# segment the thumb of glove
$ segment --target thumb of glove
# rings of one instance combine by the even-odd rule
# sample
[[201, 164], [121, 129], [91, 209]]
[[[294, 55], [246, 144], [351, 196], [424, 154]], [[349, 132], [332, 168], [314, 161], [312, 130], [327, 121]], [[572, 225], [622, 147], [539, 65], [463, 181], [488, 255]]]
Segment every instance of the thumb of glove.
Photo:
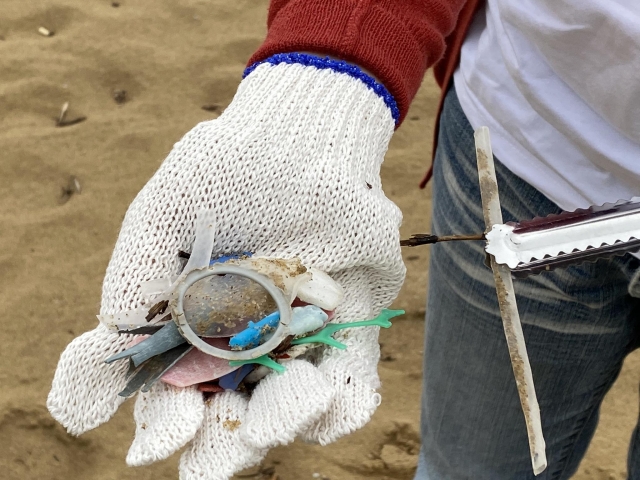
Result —
[[103, 360], [125, 349], [129, 336], [110, 332], [102, 325], [74, 339], [63, 352], [58, 364], [47, 400], [47, 407], [52, 416], [72, 434], [77, 436], [97, 427], [111, 418], [125, 399], [117, 395], [126, 385], [126, 374], [127, 365], [124, 361], [119, 365], [106, 365]]

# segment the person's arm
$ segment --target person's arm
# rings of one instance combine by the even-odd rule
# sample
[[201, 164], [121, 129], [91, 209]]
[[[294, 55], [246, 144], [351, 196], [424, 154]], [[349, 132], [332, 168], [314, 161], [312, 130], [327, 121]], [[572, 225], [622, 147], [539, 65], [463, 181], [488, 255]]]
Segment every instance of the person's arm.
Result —
[[[183, 267], [179, 252], [193, 248], [196, 219], [206, 217], [215, 230], [214, 258], [238, 251], [269, 259], [299, 259], [303, 266], [324, 271], [342, 288], [345, 296], [334, 312], [333, 323], [344, 323], [373, 318], [393, 302], [406, 275], [399, 244], [400, 211], [384, 194], [379, 172], [394, 129], [404, 115], [427, 67], [443, 55], [444, 36], [454, 24], [456, 9], [462, 1], [287, 1], [275, 0], [271, 5], [269, 37], [253, 57], [233, 100], [218, 119], [200, 123], [181, 139], [129, 207], [105, 276], [100, 315], [120, 315], [149, 306], [143, 287], [150, 280], [176, 277]], [[126, 460], [136, 467], [166, 458], [186, 446], [180, 463], [181, 479], [227, 479], [240, 470], [261, 462], [269, 448], [289, 443], [298, 437], [325, 445], [366, 425], [380, 402], [377, 362], [379, 358], [378, 327], [369, 327], [335, 335], [347, 348], [326, 348], [313, 363], [301, 358], [287, 361], [285, 373], [265, 376], [249, 396], [239, 391], [217, 393], [206, 401], [196, 386], [178, 388], [159, 382], [138, 395], [134, 412], [136, 435]], [[124, 399], [119, 394], [129, 382], [127, 361], [107, 365], [104, 360], [124, 350], [131, 339], [101, 326], [76, 338], [62, 353], [47, 402], [50, 413], [75, 436], [108, 421]], [[322, 59], [297, 52], [316, 52], [345, 60]]]
[[268, 33], [264, 42], [251, 58], [249, 64], [261, 61], [275, 54], [304, 51], [330, 55], [358, 65], [370, 72], [383, 83], [394, 97], [400, 111], [400, 123], [404, 118], [409, 106], [419, 87], [426, 70], [439, 60], [445, 52], [445, 38], [455, 27], [458, 15], [466, 0], [310, 0], [271, 0], [268, 19]]

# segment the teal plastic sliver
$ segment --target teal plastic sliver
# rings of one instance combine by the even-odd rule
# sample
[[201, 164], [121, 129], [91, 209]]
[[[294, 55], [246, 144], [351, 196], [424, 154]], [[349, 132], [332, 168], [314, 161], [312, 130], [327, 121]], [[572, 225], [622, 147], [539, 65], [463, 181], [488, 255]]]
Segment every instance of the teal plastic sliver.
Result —
[[323, 343], [336, 348], [344, 350], [348, 347], [331, 336], [338, 331], [343, 329], [356, 327], [377, 326], [384, 328], [388, 328], [393, 326], [389, 319], [405, 314], [405, 310], [392, 310], [384, 309], [378, 316], [373, 319], [364, 321], [349, 322], [340, 324], [329, 323], [320, 331], [313, 335], [296, 339], [291, 342], [292, 345], [311, 343]]
[[264, 355], [253, 359], [239, 360], [235, 360], [229, 361], [229, 366], [241, 366], [247, 364], [259, 364], [265, 366], [274, 370], [279, 373], [283, 373], [286, 371], [286, 367], [278, 363], [266, 354]]

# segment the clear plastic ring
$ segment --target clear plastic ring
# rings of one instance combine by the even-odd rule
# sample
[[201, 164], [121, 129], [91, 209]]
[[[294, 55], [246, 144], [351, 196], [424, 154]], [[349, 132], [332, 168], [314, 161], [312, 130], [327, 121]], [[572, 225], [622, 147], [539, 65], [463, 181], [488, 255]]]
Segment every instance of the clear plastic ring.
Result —
[[[289, 332], [289, 325], [292, 317], [291, 308], [283, 293], [268, 277], [249, 269], [233, 265], [215, 264], [207, 268], [191, 271], [180, 283], [175, 289], [170, 305], [174, 320], [182, 336], [193, 346], [204, 353], [217, 357], [229, 360], [249, 360], [257, 358], [272, 351], [285, 339]], [[229, 274], [241, 276], [254, 281], [264, 288], [274, 300], [279, 311], [280, 315], [279, 325], [269, 340], [255, 348], [239, 351], [222, 350], [206, 343], [193, 331], [186, 318], [184, 311], [184, 296], [188, 288], [198, 281], [207, 277], [222, 274]]]

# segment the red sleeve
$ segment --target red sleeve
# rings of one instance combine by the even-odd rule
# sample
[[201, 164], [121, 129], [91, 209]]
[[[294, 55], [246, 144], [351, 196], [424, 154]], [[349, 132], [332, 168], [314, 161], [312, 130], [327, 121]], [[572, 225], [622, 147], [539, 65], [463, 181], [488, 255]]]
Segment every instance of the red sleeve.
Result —
[[394, 97], [400, 110], [400, 122], [404, 119], [410, 104], [418, 89], [426, 70], [443, 56], [445, 49], [445, 38], [453, 31], [459, 12], [467, 0], [271, 0], [268, 19], [268, 34], [263, 44], [251, 58], [249, 64], [262, 60], [274, 54], [305, 51], [323, 53], [357, 64], [373, 73], [387, 87]]

